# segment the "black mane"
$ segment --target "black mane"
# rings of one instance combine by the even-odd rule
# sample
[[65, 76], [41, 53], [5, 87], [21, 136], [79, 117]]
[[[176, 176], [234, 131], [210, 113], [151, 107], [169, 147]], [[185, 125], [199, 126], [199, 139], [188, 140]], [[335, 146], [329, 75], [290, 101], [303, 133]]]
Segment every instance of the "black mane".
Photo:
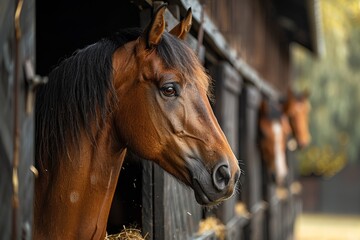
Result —
[[[136, 28], [123, 30], [112, 37], [103, 39], [96, 43], [77, 51], [70, 57], [61, 62], [57, 67], [50, 72], [49, 77], [49, 82], [38, 89], [36, 101], [36, 128], [35, 132], [36, 138], [36, 163], [42, 165], [42, 159], [50, 160], [51, 165], [56, 161], [59, 156], [67, 151], [66, 145], [77, 146], [81, 130], [85, 130], [95, 145], [93, 133], [90, 128], [92, 123], [96, 122], [99, 129], [104, 121], [111, 111], [110, 107], [116, 104], [116, 96], [113, 88], [112, 79], [112, 56], [115, 50], [130, 41], [137, 39], [141, 35], [141, 30]], [[161, 43], [157, 47], [157, 53], [164, 61], [165, 66], [172, 68], [179, 68], [181, 71], [189, 73], [194, 71], [194, 67], [197, 63], [194, 56], [189, 49], [182, 41], [179, 41], [168, 33], [164, 33]], [[41, 166], [46, 168], [52, 166]]]
[[45, 156], [50, 159], [54, 159], [66, 150], [66, 141], [72, 140], [71, 144], [76, 144], [78, 138], [81, 130], [84, 128], [92, 139], [93, 137], [90, 130], [90, 123], [94, 120], [101, 121], [111, 112], [109, 99], [114, 100], [115, 96], [112, 81], [112, 56], [115, 50], [127, 42], [134, 40], [140, 36], [141, 31], [138, 29], [128, 29], [121, 32], [112, 37], [104, 39], [83, 49], [77, 51], [70, 57], [64, 60], [54, 69], [49, 73], [49, 82], [37, 90], [36, 105], [36, 129], [35, 134], [36, 158], [37, 164]]

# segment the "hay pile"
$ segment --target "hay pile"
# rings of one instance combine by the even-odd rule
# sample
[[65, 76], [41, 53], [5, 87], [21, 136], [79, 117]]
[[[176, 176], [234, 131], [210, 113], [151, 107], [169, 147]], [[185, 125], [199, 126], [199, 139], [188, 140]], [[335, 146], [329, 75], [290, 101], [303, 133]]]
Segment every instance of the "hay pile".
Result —
[[237, 215], [242, 216], [249, 219], [251, 217], [246, 205], [242, 202], [238, 202], [235, 207], [235, 211]]
[[288, 189], [287, 189], [283, 187], [277, 187], [276, 190], [276, 194], [277, 198], [281, 201], [285, 200], [289, 197], [289, 193]]
[[200, 220], [198, 234], [200, 235], [208, 231], [214, 231], [217, 238], [217, 239], [222, 240], [226, 239], [225, 238], [226, 232], [226, 228], [224, 224], [218, 219], [214, 217], [209, 217], [205, 219], [201, 221]]
[[302, 190], [302, 186], [300, 182], [296, 181], [292, 183], [290, 187], [290, 190], [292, 194], [297, 195], [301, 194]]
[[144, 236], [142, 236], [141, 231], [141, 230], [133, 228], [126, 228], [124, 225], [124, 229], [121, 232], [117, 234], [107, 235], [105, 238], [105, 240], [146, 240], [147, 234]]

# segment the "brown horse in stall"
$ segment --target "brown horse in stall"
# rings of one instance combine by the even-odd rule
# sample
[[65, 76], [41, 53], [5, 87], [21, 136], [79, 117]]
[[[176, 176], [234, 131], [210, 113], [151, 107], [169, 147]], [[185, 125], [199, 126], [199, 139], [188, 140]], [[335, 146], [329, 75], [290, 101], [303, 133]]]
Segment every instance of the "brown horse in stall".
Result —
[[286, 119], [284, 118], [280, 103], [271, 100], [263, 99], [262, 100], [259, 110], [259, 118], [258, 122], [259, 134], [259, 142], [260, 152], [263, 160], [265, 164], [267, 170], [270, 175], [275, 177], [275, 181], [278, 186], [284, 186], [286, 178], [288, 174], [288, 168], [286, 160], [286, 147], [287, 137], [290, 131], [287, 125]]
[[294, 150], [298, 147], [301, 149], [309, 145], [311, 139], [311, 135], [309, 129], [309, 115], [311, 108], [309, 100], [309, 94], [306, 90], [300, 93], [296, 93], [289, 88], [287, 92], [286, 100], [283, 100], [284, 124], [289, 126], [290, 130], [287, 137], [293, 137], [295, 140], [295, 144], [291, 144], [291, 140], [288, 145], [290, 149]]
[[214, 115], [208, 99], [208, 87], [211, 81], [194, 53], [182, 39], [190, 29], [191, 19], [190, 10], [184, 20], [169, 33], [165, 31], [164, 13], [166, 6], [162, 5], [156, 12], [151, 22], [145, 30], [132, 29], [120, 32], [116, 37], [105, 39], [76, 52], [73, 56], [65, 60], [49, 74], [49, 83], [38, 90], [36, 114], [36, 162], [39, 173], [35, 186], [36, 192], [34, 220], [34, 239], [104, 239], [109, 211], [120, 171], [127, 149], [141, 157], [155, 162], [168, 172], [193, 189], [198, 203], [205, 205], [217, 204], [233, 195], [240, 172], [238, 161], [232, 151]]

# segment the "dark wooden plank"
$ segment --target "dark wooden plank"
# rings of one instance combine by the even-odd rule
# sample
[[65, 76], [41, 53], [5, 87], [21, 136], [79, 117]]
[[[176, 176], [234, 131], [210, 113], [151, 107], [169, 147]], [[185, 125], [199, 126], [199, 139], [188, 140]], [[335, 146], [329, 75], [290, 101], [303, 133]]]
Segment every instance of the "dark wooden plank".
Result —
[[8, 0], [2, 0], [0, 8], [4, 11], [4, 15], [1, 15], [1, 28], [2, 33], [0, 36], [0, 71], [1, 75], [0, 82], [1, 85], [0, 90], [0, 137], [2, 140], [2, 146], [4, 154], [6, 154], [9, 161], [11, 161], [12, 157], [13, 147], [13, 118], [14, 114], [13, 101], [13, 86], [15, 69], [14, 64], [14, 40], [15, 42], [14, 36], [13, 19], [13, 15], [15, 11], [15, 2]]
[[200, 205], [196, 201], [194, 195], [193, 190], [184, 186], [183, 184], [178, 182], [175, 178], [166, 173], [165, 174], [165, 194], [164, 198], [165, 202], [164, 204], [165, 210], [165, 223], [167, 223], [170, 228], [166, 232], [165, 239], [184, 239], [188, 238], [192, 236], [196, 233], [198, 229], [198, 225], [201, 219], [202, 215], [202, 210]]
[[21, 66], [19, 70], [20, 82], [19, 116], [20, 118], [20, 154], [18, 174], [19, 178], [19, 197], [20, 203], [18, 223], [18, 232], [17, 237], [24, 239], [30, 239], [32, 235], [33, 215], [34, 180], [35, 181], [34, 174], [30, 171], [30, 167], [34, 164], [35, 128], [34, 111], [30, 112], [30, 113], [26, 111], [27, 92], [28, 90], [26, 86], [23, 71], [25, 61], [32, 62], [35, 68], [35, 0], [30, 0], [28, 1], [24, 1], [24, 3], [21, 15], [21, 25], [20, 56], [20, 61]]
[[188, 239], [195, 235], [198, 229], [198, 225], [202, 217], [202, 209], [200, 205], [196, 203], [193, 190], [185, 186], [158, 166], [154, 165], [154, 239]]
[[154, 166], [153, 168], [154, 163], [147, 161], [144, 160], [142, 164], [142, 232], [148, 236], [147, 240], [153, 239], [154, 233], [154, 228], [153, 230], [154, 225], [154, 221], [153, 216], [154, 212], [154, 203], [153, 182], [153, 178]]
[[276, 196], [274, 192], [273, 191], [272, 196], [274, 196], [270, 199], [269, 206], [268, 215], [269, 239], [274, 240], [281, 239], [281, 205], [280, 201]]
[[12, 203], [12, 187], [11, 183], [12, 179], [12, 170], [11, 161], [5, 152], [4, 145], [0, 137], [0, 152], [1, 156], [0, 167], [0, 194], [1, 198], [0, 211], [0, 239], [11, 239], [11, 231], [12, 223], [11, 225], [12, 213], [11, 209]]
[[261, 96], [259, 91], [254, 87], [248, 86], [242, 91], [240, 106], [240, 129], [241, 133], [240, 142], [240, 157], [243, 161], [244, 165], [242, 166], [245, 172], [244, 184], [242, 184], [241, 198], [245, 203], [251, 214], [250, 224], [247, 230], [246, 237], [249, 239], [262, 239], [266, 236], [265, 219], [265, 205], [263, 191], [263, 174], [262, 165], [257, 142], [257, 126], [258, 112]]
[[266, 225], [265, 219], [265, 215], [267, 207], [268, 207], [266, 203], [262, 201], [261, 201], [252, 206], [251, 210], [250, 208], [251, 213], [250, 226], [250, 230], [251, 234], [250, 235], [250, 239], [254, 240], [261, 239], [268, 239], [266, 238], [265, 229], [265, 223]]
[[240, 119], [241, 121], [241, 129], [240, 157], [244, 162], [245, 174], [247, 178], [245, 187], [246, 195], [247, 195], [245, 201], [249, 209], [254, 205], [263, 199], [261, 187], [262, 183], [261, 166], [261, 162], [260, 155], [258, 150], [257, 141], [257, 114], [261, 96], [258, 90], [254, 87], [245, 87], [243, 93], [241, 97], [240, 112], [242, 112]]
[[[230, 145], [235, 155], [238, 157], [239, 135], [239, 117], [238, 113], [239, 103], [239, 98], [241, 91], [243, 82], [241, 77], [238, 73], [229, 63], [222, 61], [210, 69], [210, 73], [215, 82], [215, 104], [214, 108], [215, 114], [222, 129], [227, 138]], [[235, 205], [238, 197], [234, 196], [227, 200], [220, 205], [213, 211], [217, 217], [225, 224], [235, 216]]]
[[226, 239], [234, 239], [238, 240], [245, 239], [244, 230], [245, 232], [245, 226], [248, 224], [249, 220], [248, 218], [241, 216], [239, 216], [235, 215], [226, 225]]
[[[23, 73], [24, 62], [28, 60], [35, 64], [35, 2], [32, 0], [23, 2], [20, 18], [21, 37], [17, 45], [15, 41], [14, 18], [16, 1], [1, 0], [0, 4], [1, 12], [4, 11], [0, 18], [0, 24], [2, 31], [0, 38], [0, 73], [1, 77], [0, 82], [0, 146], [1, 159], [0, 164], [0, 192], [2, 197], [2, 201], [0, 211], [0, 239], [7, 239], [14, 238], [17, 239], [30, 239], [32, 235], [33, 204], [34, 184], [34, 176], [29, 167], [34, 164], [34, 113], [27, 114], [25, 106], [27, 90]], [[18, 150], [19, 158], [19, 164], [15, 171], [13, 171], [14, 146], [14, 126], [18, 126], [19, 136], [19, 146]], [[13, 180], [18, 181], [18, 194], [19, 204], [14, 211], [12, 203], [12, 198], [14, 193], [13, 186]], [[14, 90], [14, 86], [18, 86], [17, 102], [15, 101]], [[18, 125], [15, 125], [14, 121], [15, 109], [17, 113]], [[17, 72], [18, 79], [14, 80]], [[18, 51], [18, 55], [14, 54]]]
[[239, 135], [238, 115], [239, 101], [239, 97], [241, 93], [243, 82], [242, 78], [234, 68], [228, 63], [223, 61], [224, 62], [218, 62], [220, 63], [209, 70], [215, 82], [215, 102], [214, 111], [218, 121], [227, 138], [232, 149], [236, 156], [238, 157]]

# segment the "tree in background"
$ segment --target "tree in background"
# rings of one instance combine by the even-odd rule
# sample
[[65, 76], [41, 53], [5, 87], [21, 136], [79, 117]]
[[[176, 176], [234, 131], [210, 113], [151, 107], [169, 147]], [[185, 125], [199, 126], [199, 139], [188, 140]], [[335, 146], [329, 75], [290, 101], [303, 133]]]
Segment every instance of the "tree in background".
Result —
[[293, 56], [295, 63], [295, 89], [300, 90], [305, 88], [310, 90], [310, 99], [312, 106], [310, 120], [310, 128], [312, 136], [312, 142], [310, 146], [298, 153], [300, 175], [319, 175], [328, 177], [333, 175], [343, 168], [346, 163], [360, 163], [360, 0], [321, 0], [320, 5], [323, 34], [325, 44], [326, 54], [319, 58], [315, 58], [299, 46], [294, 47]]

